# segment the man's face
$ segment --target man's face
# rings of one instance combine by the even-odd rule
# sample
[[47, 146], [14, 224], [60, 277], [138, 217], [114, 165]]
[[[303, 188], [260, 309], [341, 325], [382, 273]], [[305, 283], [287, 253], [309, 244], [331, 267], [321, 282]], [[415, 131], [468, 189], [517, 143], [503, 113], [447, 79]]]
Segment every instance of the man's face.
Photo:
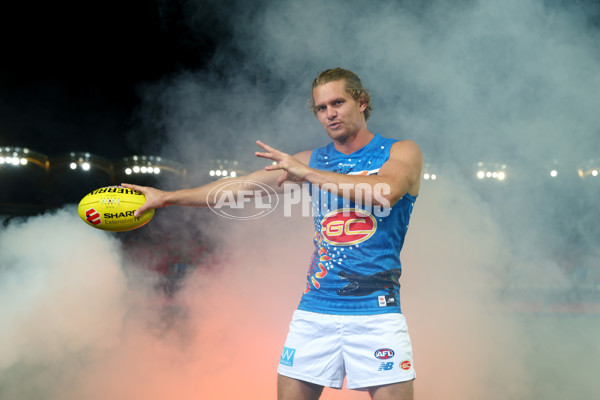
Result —
[[366, 103], [359, 101], [355, 101], [350, 94], [345, 91], [345, 80], [339, 80], [320, 85], [313, 89], [313, 99], [315, 104], [316, 116], [327, 132], [331, 139], [343, 142], [354, 135], [365, 126], [364, 111], [366, 107]]

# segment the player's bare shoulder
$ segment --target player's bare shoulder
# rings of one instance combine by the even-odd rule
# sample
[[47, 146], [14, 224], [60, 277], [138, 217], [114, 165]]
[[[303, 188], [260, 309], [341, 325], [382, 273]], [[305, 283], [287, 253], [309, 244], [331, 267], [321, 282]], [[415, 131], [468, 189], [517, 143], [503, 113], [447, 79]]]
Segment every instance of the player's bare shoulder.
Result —
[[397, 141], [393, 144], [390, 150], [390, 160], [400, 163], [405, 167], [409, 167], [420, 175], [422, 167], [422, 153], [418, 145], [412, 140]]
[[419, 161], [419, 163], [422, 163], [422, 154], [418, 144], [411, 140], [404, 140], [402, 141], [398, 141], [393, 144], [391, 148], [390, 155], [391, 158], [399, 159], [403, 159], [408, 162], [415, 161]]

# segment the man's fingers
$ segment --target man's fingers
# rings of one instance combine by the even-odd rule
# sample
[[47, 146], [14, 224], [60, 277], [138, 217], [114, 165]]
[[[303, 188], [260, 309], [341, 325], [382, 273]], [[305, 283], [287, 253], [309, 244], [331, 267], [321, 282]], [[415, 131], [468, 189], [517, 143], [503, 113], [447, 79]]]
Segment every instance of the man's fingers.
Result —
[[134, 212], [134, 217], [139, 217], [149, 208], [145, 206], [145, 204], [141, 206], [136, 210]]
[[140, 192], [141, 192], [142, 187], [141, 186], [125, 183], [121, 183], [121, 186], [127, 188]]
[[284, 158], [286, 154], [262, 142], [258, 140], [256, 142], [258, 146], [265, 150], [264, 152], [255, 152], [255, 155], [260, 157], [267, 158], [277, 161], [279, 161]]
[[256, 144], [264, 150], [268, 151], [269, 152], [273, 151], [274, 149], [270, 146], [264, 143], [257, 139]]
[[265, 167], [265, 170], [270, 171], [282, 169], [284, 169], [284, 167], [280, 164], [276, 164], [274, 165], [269, 165]]
[[273, 159], [274, 156], [270, 153], [262, 152], [255, 152], [255, 155], [259, 157], [271, 159]]
[[[121, 183], [121, 186], [143, 193], [145, 195], [144, 191], [145, 187], [142, 186], [125, 183]], [[145, 211], [149, 209], [150, 207], [146, 206], [147, 202], [136, 210], [134, 212], [134, 217], [138, 217], [142, 215]]]
[[278, 187], [282, 187], [281, 186], [287, 179], [287, 174], [285, 173], [283, 173], [278, 179], [276, 183]]

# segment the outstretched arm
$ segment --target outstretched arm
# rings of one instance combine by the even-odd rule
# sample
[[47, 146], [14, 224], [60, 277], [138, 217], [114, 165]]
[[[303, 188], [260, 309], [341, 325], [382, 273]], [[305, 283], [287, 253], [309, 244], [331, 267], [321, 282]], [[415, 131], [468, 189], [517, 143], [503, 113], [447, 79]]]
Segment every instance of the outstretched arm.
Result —
[[285, 181], [306, 181], [320, 186], [350, 200], [355, 201], [359, 198], [364, 200], [364, 196], [368, 196], [372, 204], [378, 204], [384, 206], [392, 206], [407, 193], [417, 195], [419, 190], [422, 165], [422, 155], [420, 149], [414, 142], [407, 140], [395, 143], [390, 150], [390, 157], [380, 169], [377, 175], [364, 176], [360, 175], [348, 175], [314, 169], [301, 162], [295, 157], [280, 151], [259, 141], [256, 143], [265, 151], [256, 153], [257, 156], [273, 160], [277, 164], [265, 167], [265, 171], [272, 171], [283, 170], [277, 181], [277, 185], [281, 185]]
[[[219, 180], [199, 187], [172, 191], [164, 191], [151, 187], [122, 183], [122, 186], [141, 192], [146, 196], [146, 202], [135, 211], [134, 215], [138, 217], [146, 210], [174, 205], [183, 206], [204, 206], [215, 205], [208, 203], [213, 200], [209, 198], [209, 194], [212, 189], [221, 184], [224, 180]], [[277, 185], [278, 178], [282, 175], [282, 171], [258, 170], [248, 175], [234, 178], [228, 178], [236, 181], [237, 185], [233, 186], [235, 192], [252, 189], [252, 182], [259, 182], [271, 186], [276, 192], [282, 193], [284, 189]], [[308, 163], [310, 156], [310, 151], [296, 154], [299, 163], [303, 162]]]

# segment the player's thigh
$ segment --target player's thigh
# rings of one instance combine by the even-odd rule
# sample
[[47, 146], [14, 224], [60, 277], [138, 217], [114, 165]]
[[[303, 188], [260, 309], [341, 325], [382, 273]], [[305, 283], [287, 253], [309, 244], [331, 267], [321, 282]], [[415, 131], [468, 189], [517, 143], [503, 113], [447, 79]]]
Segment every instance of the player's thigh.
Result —
[[367, 388], [373, 400], [413, 400], [413, 380], [397, 383]]
[[310, 383], [278, 374], [277, 391], [278, 400], [318, 400], [323, 390], [323, 386]]
[[413, 380], [416, 376], [413, 366], [412, 347], [405, 319], [401, 314], [392, 313], [372, 316], [362, 316], [346, 326], [346, 334], [344, 338], [344, 359], [347, 376], [347, 388], [352, 389], [375, 387]]

